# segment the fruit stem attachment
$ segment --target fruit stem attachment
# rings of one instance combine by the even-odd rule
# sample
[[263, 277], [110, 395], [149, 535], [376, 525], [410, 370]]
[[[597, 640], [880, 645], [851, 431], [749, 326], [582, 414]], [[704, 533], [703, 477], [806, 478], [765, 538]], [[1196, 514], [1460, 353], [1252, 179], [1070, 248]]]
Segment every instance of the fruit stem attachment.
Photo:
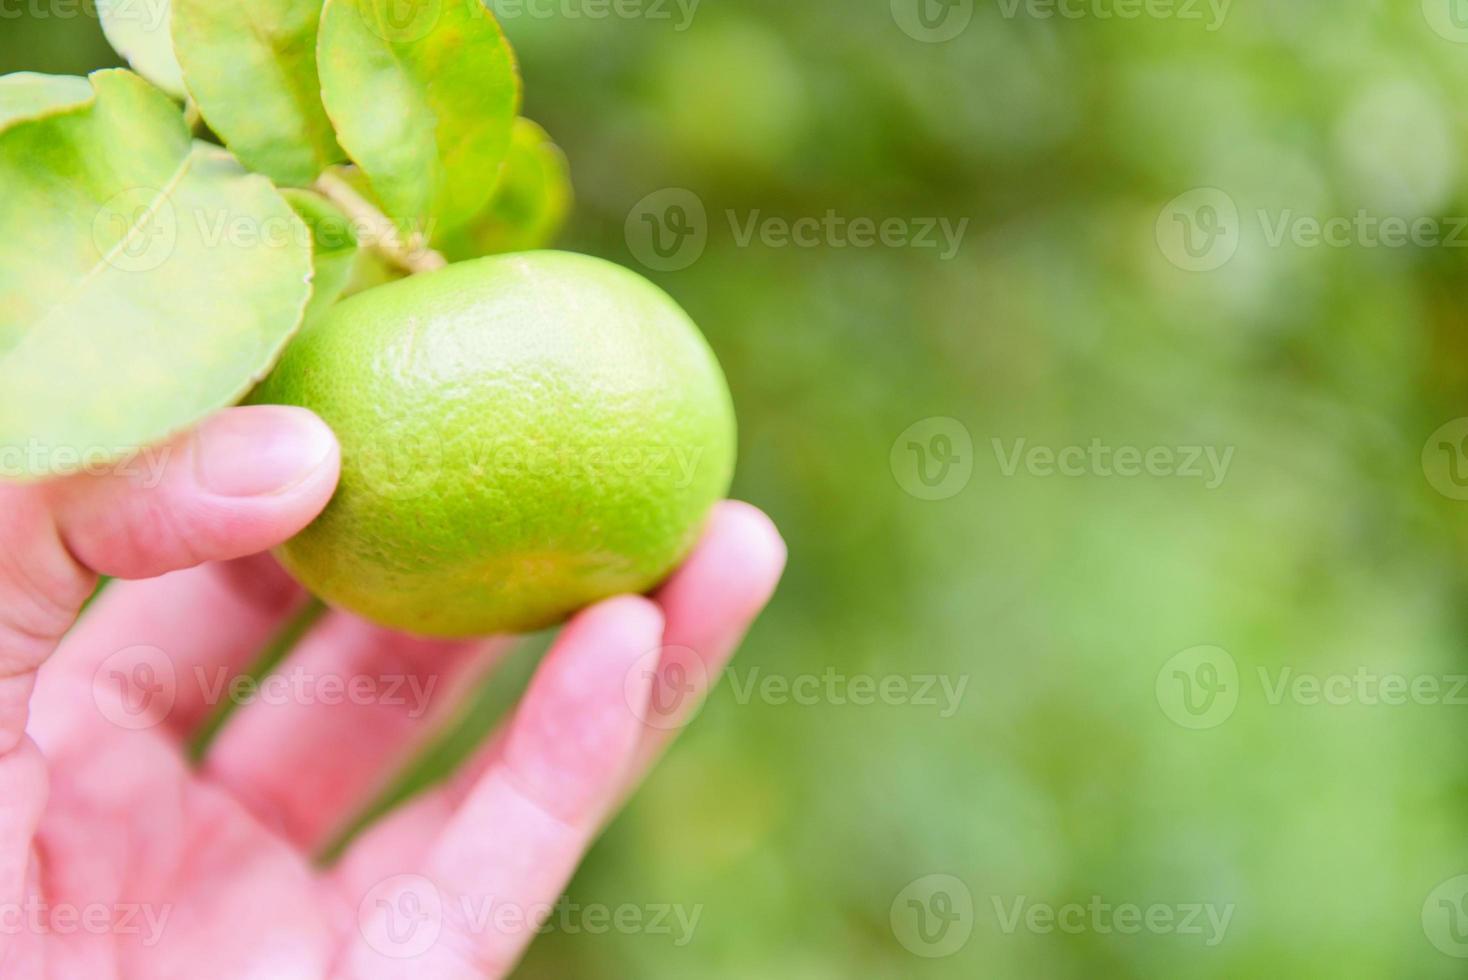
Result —
[[356, 228], [365, 233], [366, 240], [378, 253], [394, 265], [411, 275], [428, 273], [445, 267], [449, 264], [443, 255], [429, 246], [425, 235], [421, 232], [412, 232], [404, 242], [402, 233], [394, 222], [338, 174], [326, 171], [316, 180], [315, 189], [344, 212]]

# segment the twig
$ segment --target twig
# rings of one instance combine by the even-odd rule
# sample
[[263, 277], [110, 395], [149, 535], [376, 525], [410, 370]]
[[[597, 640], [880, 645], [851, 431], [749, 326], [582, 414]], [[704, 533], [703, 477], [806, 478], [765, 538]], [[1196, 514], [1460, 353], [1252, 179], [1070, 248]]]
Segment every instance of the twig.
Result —
[[444, 268], [449, 264], [442, 254], [429, 247], [425, 236], [420, 232], [413, 232], [404, 243], [398, 226], [338, 174], [326, 172], [316, 180], [316, 189], [345, 213], [355, 227], [365, 231], [371, 245], [387, 260], [410, 274], [423, 274]]

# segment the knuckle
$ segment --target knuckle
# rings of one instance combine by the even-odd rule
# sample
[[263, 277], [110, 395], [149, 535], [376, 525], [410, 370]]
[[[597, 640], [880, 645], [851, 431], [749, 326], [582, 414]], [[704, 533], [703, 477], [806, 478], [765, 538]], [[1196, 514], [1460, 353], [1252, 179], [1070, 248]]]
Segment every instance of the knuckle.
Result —
[[41, 494], [27, 488], [0, 487], [0, 638], [0, 676], [20, 670], [20, 665], [10, 662], [18, 654], [22, 663], [31, 661], [36, 647], [50, 647], [70, 625], [80, 607], [95, 586], [96, 577], [81, 567], [69, 551]]

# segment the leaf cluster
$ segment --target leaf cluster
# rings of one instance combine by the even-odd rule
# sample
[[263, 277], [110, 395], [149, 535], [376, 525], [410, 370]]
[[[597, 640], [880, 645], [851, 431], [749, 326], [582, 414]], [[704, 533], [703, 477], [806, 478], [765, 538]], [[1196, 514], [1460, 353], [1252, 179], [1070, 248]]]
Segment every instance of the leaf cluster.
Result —
[[569, 208], [571, 193], [567, 161], [540, 127], [520, 117], [521, 84], [514, 54], [493, 15], [477, 0], [172, 0], [170, 5], [98, 0], [106, 36], [135, 70], [108, 69], [85, 78], [21, 73], [0, 77], [0, 324], [0, 479], [35, 479], [112, 466], [242, 398], [269, 371], [292, 336], [347, 295], [399, 277], [483, 255], [541, 247], [555, 235]]

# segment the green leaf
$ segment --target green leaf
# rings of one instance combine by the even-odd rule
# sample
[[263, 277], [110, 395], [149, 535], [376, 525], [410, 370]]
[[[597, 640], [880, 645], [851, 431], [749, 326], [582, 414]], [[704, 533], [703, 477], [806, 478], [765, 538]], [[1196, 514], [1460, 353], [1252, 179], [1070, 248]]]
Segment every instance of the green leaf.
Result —
[[[499, 168], [509, 149], [521, 88], [513, 53], [493, 16], [476, 0], [404, 5], [394, 0], [327, 0], [323, 14], [318, 56], [323, 99], [342, 146], [366, 174], [389, 216], [405, 230], [439, 240], [481, 211], [490, 201]], [[399, 20], [393, 14], [409, 8], [413, 16]]]
[[104, 33], [114, 49], [128, 61], [136, 71], [175, 97], [181, 99], [186, 95], [182, 71], [175, 56], [170, 31], [170, 0], [96, 0], [98, 14]]
[[26, 72], [0, 76], [0, 130], [15, 122], [82, 105], [92, 99], [92, 88], [85, 78], [74, 76], [46, 75]]
[[179, 107], [154, 87], [126, 70], [92, 74], [93, 100], [72, 109], [13, 124], [0, 133], [0, 330], [0, 477], [29, 478], [62, 474], [120, 459], [167, 438], [237, 400], [267, 371], [301, 321], [310, 292], [309, 231], [267, 179], [249, 174], [222, 148], [191, 142]]
[[378, 251], [371, 249], [363, 249], [359, 253], [350, 278], [343, 291], [342, 298], [346, 298], [406, 277], [407, 273], [383, 257]]
[[441, 248], [452, 262], [492, 254], [538, 249], [548, 246], [560, 230], [570, 210], [573, 196], [569, 165], [564, 154], [542, 127], [528, 119], [521, 118], [516, 121], [511, 148], [502, 169], [494, 196], [487, 208], [461, 229], [445, 238]]
[[0, 356], [19, 339], [23, 326], [37, 321], [73, 284], [83, 279], [127, 234], [127, 224], [113, 219], [134, 202], [128, 192], [134, 188], [163, 188], [175, 177], [190, 149], [190, 138], [177, 104], [130, 72], [118, 70], [94, 73], [89, 86], [95, 93], [72, 110], [12, 124], [0, 134], [0, 251]]
[[314, 270], [312, 297], [304, 319], [309, 324], [331, 308], [341, 297], [352, 278], [359, 251], [358, 239], [349, 217], [319, 194], [304, 190], [288, 189], [281, 192], [312, 233]]
[[250, 0], [241, 3], [216, 0], [174, 0], [173, 35], [175, 48], [189, 92], [209, 126], [246, 166], [284, 185], [308, 186], [327, 166], [345, 159], [321, 101], [315, 53], [323, 0]]

